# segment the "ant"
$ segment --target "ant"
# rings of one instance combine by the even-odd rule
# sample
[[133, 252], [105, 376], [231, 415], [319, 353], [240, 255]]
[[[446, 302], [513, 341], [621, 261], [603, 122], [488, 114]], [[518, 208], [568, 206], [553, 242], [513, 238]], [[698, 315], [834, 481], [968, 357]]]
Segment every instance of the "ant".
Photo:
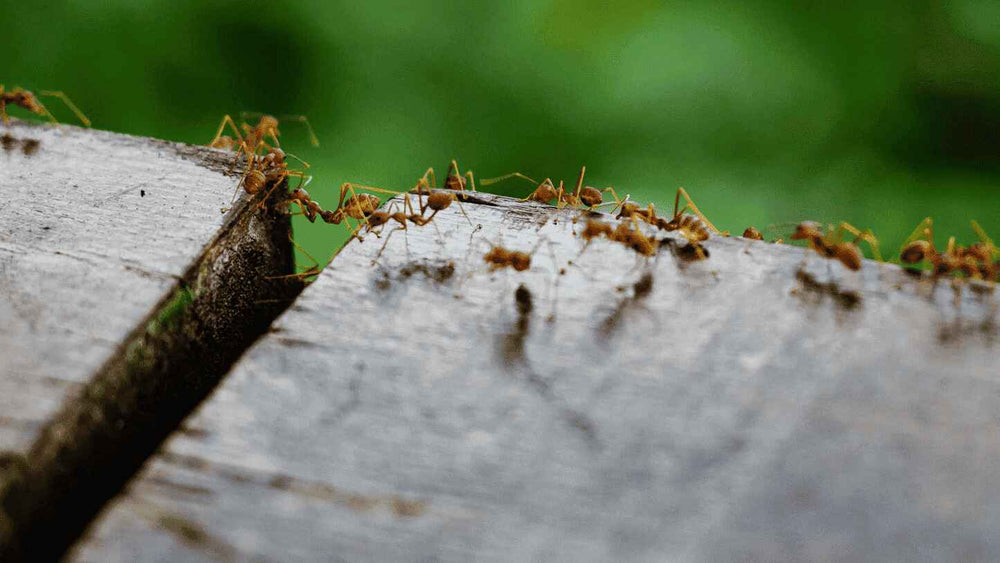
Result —
[[247, 168], [243, 175], [234, 192], [233, 201], [241, 185], [250, 196], [256, 194], [270, 183], [272, 187], [257, 205], [262, 208], [272, 192], [289, 176], [299, 177], [300, 181], [308, 177], [310, 182], [312, 178], [299, 171], [288, 169], [285, 159], [287, 155], [281, 148], [271, 147], [265, 155], [259, 155], [247, 151]]
[[655, 241], [644, 235], [638, 225], [637, 218], [633, 216], [626, 221], [621, 221], [615, 226], [600, 220], [588, 219], [579, 235], [585, 240], [584, 251], [594, 238], [604, 237], [609, 240], [620, 243], [631, 248], [638, 253], [645, 256], [653, 256], [656, 251]]
[[[560, 201], [565, 204], [574, 207], [579, 207], [584, 206], [590, 209], [597, 207], [603, 203], [603, 192], [591, 186], [582, 186], [586, 169], [585, 165], [581, 169], [575, 191], [572, 193], [562, 192], [560, 182]], [[611, 188], [607, 188], [605, 191], [611, 190]]]
[[[453, 159], [450, 162], [447, 175], [444, 184], [443, 189], [458, 191], [465, 191], [467, 187], [472, 191], [476, 191], [475, 179], [471, 169], [462, 176], [457, 160]], [[418, 181], [417, 185], [414, 189], [421, 191], [425, 189], [436, 189], [436, 181], [433, 167], [429, 167]]]
[[[320, 210], [319, 215], [326, 224], [339, 224], [343, 222], [351, 232], [351, 237], [357, 237], [360, 242], [364, 240], [359, 234], [363, 222], [367, 223], [369, 217], [377, 211], [381, 202], [380, 198], [370, 193], [356, 193], [355, 188], [382, 193], [397, 194], [392, 191], [350, 183], [341, 184], [338, 205], [334, 210]], [[348, 218], [358, 221], [358, 227], [351, 227]], [[348, 192], [352, 195], [347, 197]]]
[[[630, 195], [618, 202], [616, 206], [620, 211], [616, 218], [627, 218], [640, 219], [647, 223], [655, 226], [659, 229], [669, 232], [677, 231], [686, 239], [698, 258], [703, 259], [707, 257], [700, 243], [708, 239], [712, 233], [717, 234], [722, 234], [698, 209], [684, 188], [678, 188], [675, 197], [675, 204], [674, 213], [670, 221], [656, 215], [654, 206], [651, 202], [646, 208], [642, 208], [637, 204], [629, 201]], [[681, 196], [686, 200], [686, 205], [681, 208], [679, 204]], [[695, 215], [684, 214], [689, 208]], [[612, 189], [612, 195], [617, 200], [617, 195]]]
[[950, 237], [945, 252], [939, 252], [933, 244], [933, 220], [928, 217], [921, 221], [911, 235], [905, 240], [900, 252], [900, 261], [907, 264], [916, 264], [926, 260], [932, 265], [932, 274], [935, 278], [948, 275], [958, 271], [969, 277], [997, 281], [1000, 273], [1000, 261], [994, 261], [999, 251], [976, 221], [970, 222], [980, 241], [966, 248], [955, 244], [955, 237]]
[[[39, 116], [46, 117], [53, 123], [58, 123], [51, 113], [32, 92], [16, 86], [13, 90], [5, 91], [4, 85], [0, 83], [0, 116], [5, 127], [10, 123], [6, 108], [7, 104], [18, 106]], [[55, 91], [42, 91], [39, 95], [59, 98], [77, 117], [86, 127], [90, 127], [91, 122], [63, 92]]]
[[[471, 190], [475, 192], [475, 184], [472, 172], [468, 171], [464, 177], [457, 174], [459, 170], [456, 160], [451, 160], [445, 191], [439, 191], [434, 188], [435, 183], [433, 168], [429, 168], [417, 182], [411, 193], [415, 192], [417, 196], [420, 210], [419, 214], [413, 213], [411, 206], [407, 217], [410, 221], [419, 226], [423, 226], [431, 222], [438, 212], [448, 208], [453, 201], [457, 202], [460, 210], [470, 224], [472, 223], [461, 204], [457, 191], [465, 191], [467, 179], [471, 185]], [[429, 217], [423, 217], [427, 209], [433, 211]], [[406, 201], [407, 206], [411, 205], [407, 196]]]
[[[858, 240], [863, 240], [868, 243], [876, 260], [882, 261], [877, 241], [870, 229], [862, 232], [844, 221], [837, 228], [829, 227], [824, 234], [821, 224], [815, 222], [807, 221], [799, 224], [790, 238], [794, 240], [807, 240], [811, 248], [824, 257], [837, 260], [850, 270], [857, 271], [862, 267], [863, 254], [856, 244]], [[842, 241], [842, 236], [845, 231], [856, 236], [853, 241]]]
[[764, 239], [763, 235], [753, 226], [749, 226], [743, 233], [742, 237], [753, 240], [758, 240], [763, 241]]
[[[548, 205], [552, 200], [556, 200], [557, 207], [569, 206], [574, 207], [586, 206], [591, 209], [602, 204], [603, 198], [603, 192], [590, 186], [583, 187], [583, 182], [586, 170], [585, 165], [581, 170], [575, 190], [571, 192], [566, 190], [561, 180], [557, 189], [551, 178], [547, 178], [540, 183], [529, 177], [519, 172], [511, 173], [503, 176], [482, 181], [482, 185], [490, 185], [514, 177], [526, 180], [536, 185], [535, 190], [520, 201], [531, 201]], [[605, 191], [613, 190], [608, 187]]]
[[[258, 124], [252, 126], [245, 122], [238, 128], [234, 120], [228, 114], [224, 116], [215, 136], [209, 144], [210, 147], [232, 150], [235, 145], [242, 151], [255, 152], [262, 146], [267, 146], [265, 140], [269, 138], [275, 147], [280, 146], [278, 126], [279, 119], [270, 115], [242, 112], [241, 120], [251, 115], [260, 115]], [[308, 120], [305, 116], [283, 116], [282, 119], [286, 121], [298, 121], [306, 126], [312, 145], [319, 146], [319, 142], [314, 133]], [[221, 135], [228, 123], [235, 136]]]
[[639, 254], [647, 257], [655, 254], [657, 250], [657, 246], [655, 240], [651, 239], [644, 234], [639, 227], [637, 219], [634, 215], [631, 219], [632, 226], [630, 227], [628, 221], [620, 222], [612, 233], [609, 239], [620, 243], [631, 248]]

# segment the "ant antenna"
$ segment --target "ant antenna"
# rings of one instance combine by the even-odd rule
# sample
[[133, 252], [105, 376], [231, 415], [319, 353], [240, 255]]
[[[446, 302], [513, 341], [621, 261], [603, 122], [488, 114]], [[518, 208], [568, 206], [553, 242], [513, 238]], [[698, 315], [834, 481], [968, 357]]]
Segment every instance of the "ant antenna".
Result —
[[530, 182], [537, 185], [539, 183], [527, 176], [518, 172], [508, 174], [498, 177], [489, 179], [481, 180], [479, 185], [491, 185], [505, 180], [514, 177], [522, 179]]

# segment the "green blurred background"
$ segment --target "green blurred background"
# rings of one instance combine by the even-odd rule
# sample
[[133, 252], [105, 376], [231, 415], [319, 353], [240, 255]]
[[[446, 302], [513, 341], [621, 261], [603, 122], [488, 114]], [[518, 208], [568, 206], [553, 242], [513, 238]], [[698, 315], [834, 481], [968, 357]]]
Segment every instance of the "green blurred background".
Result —
[[[396, 189], [409, 187], [429, 165], [442, 172], [452, 156], [482, 179], [516, 170], [573, 181], [581, 165], [588, 166], [588, 185], [614, 187], [666, 209], [678, 185], [687, 188], [703, 211], [721, 228], [739, 234], [743, 228], [810, 219], [828, 222], [843, 220], [876, 231], [889, 255], [922, 217], [934, 215], [939, 241], [949, 233], [971, 243], [970, 218], [998, 237], [1000, 230], [1000, 1], [920, 2], [869, 1], [805, 8], [794, 2], [661, 3], [657, 2], [606, 3], [589, 1], [264, 3], [195, 1], [98, 3], [89, 0], [57, 3], [18, 2], [4, 5], [0, 80], [9, 86], [65, 90], [99, 128], [201, 144], [209, 142], [223, 114], [250, 111], [309, 115], [323, 146], [310, 148], [305, 132], [291, 124], [283, 128], [283, 147], [314, 164], [313, 197], [332, 206], [338, 184], [348, 180]], [[343, 228], [297, 222], [296, 238], [321, 259], [344, 240]], [[508, 182], [491, 190], [516, 196], [531, 190], [526, 183]], [[68, 123], [73, 117], [52, 101], [53, 112]]]

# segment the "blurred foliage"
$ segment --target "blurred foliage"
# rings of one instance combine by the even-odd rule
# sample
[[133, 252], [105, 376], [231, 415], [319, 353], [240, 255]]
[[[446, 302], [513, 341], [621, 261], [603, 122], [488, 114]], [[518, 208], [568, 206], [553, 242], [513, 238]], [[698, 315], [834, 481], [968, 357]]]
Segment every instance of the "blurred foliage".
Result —
[[[900, 3], [883, 0], [821, 6], [790, 2], [663, 3], [646, 0], [620, 4], [573, 0], [490, 2], [362, 2], [270, 3], [136, 0], [114, 4], [79, 1], [56, 3], [15, 3], [4, 7], [2, 81], [9, 86], [67, 91], [99, 128], [202, 144], [208, 142], [223, 114], [244, 110], [309, 115], [323, 144], [318, 150], [309, 147], [305, 133], [291, 124], [283, 128], [285, 148], [311, 162], [316, 178], [309, 190], [319, 202], [333, 205], [337, 185], [348, 180], [389, 188], [408, 188], [428, 165], [442, 171], [452, 156], [482, 179], [517, 170], [535, 177], [574, 179], [580, 165], [587, 164], [589, 185], [609, 186], [667, 209], [678, 186], [685, 186], [714, 223], [738, 234], [748, 225], [764, 226], [808, 219], [874, 228], [889, 255], [924, 215], [935, 217], [939, 239], [951, 232], [970, 243], [969, 219], [978, 219], [989, 232], [1000, 235], [1000, 4], [993, 0]], [[296, 222], [297, 239], [318, 256], [327, 257], [343, 238], [343, 229]], [[531, 186], [510, 182], [497, 186], [500, 193], [525, 194]], [[53, 104], [53, 111], [69, 122], [72, 117]]]

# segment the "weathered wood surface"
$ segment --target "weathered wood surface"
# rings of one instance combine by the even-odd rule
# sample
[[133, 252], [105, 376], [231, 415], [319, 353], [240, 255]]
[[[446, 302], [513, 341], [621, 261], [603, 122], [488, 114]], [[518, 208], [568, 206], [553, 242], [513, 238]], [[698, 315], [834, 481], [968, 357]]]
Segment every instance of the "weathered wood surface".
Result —
[[[697, 560], [1000, 560], [1000, 457], [997, 298], [988, 286], [937, 284], [870, 261], [856, 274], [803, 249], [732, 238], [708, 240], [709, 260], [693, 263], [678, 257], [671, 241], [650, 261], [617, 244], [596, 240], [583, 253], [569, 212], [485, 195], [464, 209], [482, 229], [475, 232], [455, 208], [439, 214], [433, 226], [394, 235], [378, 265], [371, 265], [381, 241], [351, 242], [178, 432], [96, 524], [74, 554], [77, 560]], [[527, 251], [544, 237], [529, 272], [488, 271], [481, 257], [502, 236], [504, 246]], [[532, 310], [517, 307], [514, 293], [521, 284], [531, 293]], [[648, 296], [635, 289], [646, 274], [653, 276]]]
[[53, 413], [66, 394], [88, 378], [175, 283], [224, 223], [219, 207], [228, 202], [238, 178], [224, 173], [232, 162], [220, 153], [179, 144], [66, 126], [31, 125], [13, 120], [10, 127], [0, 127], [0, 328], [0, 444], [0, 449], [22, 450], [33, 440], [41, 423]]
[[301, 290], [301, 281], [279, 277], [293, 271], [289, 216], [242, 198], [224, 218], [218, 210], [232, 195], [240, 174], [229, 171], [234, 156], [209, 149], [74, 128], [17, 125], [3, 130], [0, 181], [0, 348], [4, 361], [0, 372], [0, 560], [49, 560], [61, 556], [103, 506], [218, 382], [234, 362]]

